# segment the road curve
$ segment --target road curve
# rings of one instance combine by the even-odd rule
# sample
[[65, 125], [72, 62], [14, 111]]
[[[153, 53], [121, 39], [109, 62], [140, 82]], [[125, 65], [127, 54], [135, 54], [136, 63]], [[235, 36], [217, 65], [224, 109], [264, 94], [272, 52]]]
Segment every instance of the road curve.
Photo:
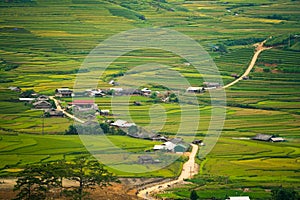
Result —
[[62, 108], [58, 100], [53, 97], [55, 96], [49, 96], [50, 99], [54, 101], [57, 108], [57, 110], [61, 111], [68, 117], [75, 120], [76, 121], [80, 123], [84, 123], [84, 121], [71, 114], [67, 112], [63, 109]]
[[272, 48], [270, 47], [265, 47], [263, 46], [266, 41], [265, 39], [263, 42], [256, 44], [256, 47], [255, 52], [248, 67], [244, 73], [243, 75], [242, 75], [238, 78], [232, 82], [222, 87], [224, 89], [229, 87], [235, 84], [241, 80], [244, 78], [242, 77], [248, 76], [248, 75], [251, 71], [255, 64], [260, 53], [265, 50]]
[[163, 190], [176, 184], [183, 183], [185, 178], [186, 179], [190, 178], [193, 176], [198, 173], [197, 172], [195, 162], [195, 158], [197, 154], [198, 150], [198, 145], [192, 144], [192, 150], [190, 154], [189, 159], [188, 161], [184, 163], [183, 168], [179, 177], [175, 180], [155, 185], [144, 189], [139, 191], [138, 196], [144, 199], [150, 200], [154, 200], [157, 198], [152, 197], [151, 194], [156, 193]]

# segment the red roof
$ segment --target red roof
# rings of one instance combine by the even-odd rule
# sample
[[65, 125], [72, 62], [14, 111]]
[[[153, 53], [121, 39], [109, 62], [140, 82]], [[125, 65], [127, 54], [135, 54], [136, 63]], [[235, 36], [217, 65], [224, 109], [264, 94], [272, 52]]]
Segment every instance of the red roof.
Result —
[[68, 104], [74, 105], [78, 105], [89, 104], [95, 104], [94, 100], [75, 100], [72, 102]]

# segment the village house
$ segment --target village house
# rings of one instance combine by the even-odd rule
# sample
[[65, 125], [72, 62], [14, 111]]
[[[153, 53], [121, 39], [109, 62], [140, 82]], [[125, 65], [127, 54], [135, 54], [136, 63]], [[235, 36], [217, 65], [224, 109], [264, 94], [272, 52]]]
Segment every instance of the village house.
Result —
[[52, 105], [52, 104], [46, 101], [38, 101], [34, 103], [33, 102], [33, 107], [36, 109], [51, 109]]
[[112, 81], [109, 81], [110, 86], [111, 85], [115, 85], [115, 81], [114, 80], [110, 80]]
[[155, 145], [153, 148], [154, 151], [160, 150], [169, 151], [173, 152], [176, 145], [176, 144], [173, 143], [169, 141], [167, 142], [166, 142], [160, 145]]
[[64, 117], [64, 115], [63, 111], [54, 109], [54, 108], [51, 109], [46, 111], [46, 115], [50, 117]]
[[231, 77], [234, 77], [235, 79], [239, 78], [239, 75], [235, 73], [231, 74]]
[[36, 100], [39, 101], [48, 101], [49, 99], [49, 97], [45, 95], [42, 95], [38, 96]]
[[271, 142], [283, 142], [286, 140], [284, 138], [280, 137], [272, 137], [271, 140]]
[[144, 94], [150, 94], [151, 92], [151, 90], [147, 88], [143, 88], [142, 90], [141, 88], [141, 92]]
[[211, 89], [220, 87], [220, 83], [214, 82], [203, 82], [204, 88], [207, 89]]
[[55, 90], [55, 94], [56, 92], [55, 96], [60, 97], [72, 97], [73, 93], [73, 91], [68, 88], [59, 88]]
[[128, 128], [132, 126], [136, 126], [136, 124], [134, 123], [130, 123], [124, 120], [121, 120], [119, 119], [109, 125], [114, 126], [121, 128]]
[[254, 140], [264, 141], [267, 142], [281, 142], [285, 141], [285, 139], [281, 137], [277, 137], [273, 135], [262, 134], [258, 134], [254, 137], [251, 138]]
[[20, 87], [17, 87], [11, 86], [7, 88], [11, 90], [11, 91], [20, 92], [22, 91]]
[[89, 111], [96, 110], [94, 111], [98, 110], [98, 106], [99, 105], [95, 104], [93, 100], [74, 100], [73, 102], [69, 103], [68, 104], [72, 106], [74, 110], [79, 111]]
[[110, 114], [110, 110], [102, 110], [101, 108], [100, 113], [100, 115], [104, 116], [108, 116]]
[[202, 87], [188, 87], [186, 91], [192, 93], [200, 93], [205, 91], [206, 90]]
[[105, 96], [105, 93], [100, 89], [94, 89], [90, 90], [86, 90], [88, 96], [93, 97], [101, 97]]
[[160, 145], [155, 145], [153, 148], [154, 152], [155, 151], [161, 150], [166, 151], [178, 153], [182, 153], [185, 152], [188, 148], [187, 146], [181, 143], [176, 144], [170, 141], [168, 141]]

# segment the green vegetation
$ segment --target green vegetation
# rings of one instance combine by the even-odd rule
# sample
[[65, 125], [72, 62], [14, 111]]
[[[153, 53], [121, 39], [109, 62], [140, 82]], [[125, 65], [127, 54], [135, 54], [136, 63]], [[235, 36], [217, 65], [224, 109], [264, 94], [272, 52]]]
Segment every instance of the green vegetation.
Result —
[[[86, 190], [93, 190], [97, 187], [105, 187], [111, 185], [112, 182], [119, 182], [117, 178], [113, 174], [108, 172], [98, 161], [85, 156], [77, 157], [70, 162], [67, 162], [63, 160], [39, 165], [27, 165], [23, 171], [19, 173], [19, 177], [15, 186], [14, 189], [19, 191], [16, 199], [20, 200], [45, 199], [51, 198], [51, 192], [53, 194], [56, 188], [59, 188], [60, 196], [64, 195], [73, 199], [86, 199], [90, 193]], [[71, 187], [64, 187], [63, 183], [63, 179], [68, 179], [74, 181], [75, 184]]]
[[[193, 189], [201, 199], [215, 198], [222, 199], [230, 195], [248, 195], [253, 199], [267, 199], [272, 197], [271, 189], [281, 185], [288, 187], [292, 186], [299, 190], [299, 125], [300, 121], [299, 92], [300, 82], [299, 5], [294, 1], [255, 0], [250, 3], [246, 1], [158, 1], [146, 0], [136, 1], [106, 0], [40, 1], [0, 1], [0, 119], [0, 167], [2, 175], [11, 175], [27, 164], [48, 162], [64, 159], [71, 160], [78, 154], [88, 154], [77, 135], [63, 135], [73, 122], [67, 118], [44, 118], [45, 135], [41, 135], [42, 131], [42, 110], [31, 110], [29, 104], [18, 101], [19, 93], [7, 90], [8, 86], [20, 86], [23, 91], [33, 90], [42, 94], [53, 95], [55, 88], [64, 87], [72, 88], [80, 65], [91, 50], [102, 41], [117, 33], [139, 27], [162, 27], [179, 31], [192, 38], [208, 51], [218, 67], [224, 83], [228, 83], [234, 80], [231, 74], [241, 75], [249, 64], [254, 51], [253, 44], [267, 39], [266, 45], [273, 48], [261, 53], [249, 79], [241, 81], [226, 90], [227, 102], [227, 116], [220, 140], [211, 153], [205, 159], [201, 158], [200, 173], [183, 188], [177, 188], [159, 195], [176, 199], [189, 198]], [[161, 63], [180, 73], [194, 86], [202, 86], [202, 75], [197, 73], [194, 67], [186, 65], [186, 60], [172, 53], [157, 49], [140, 49], [128, 53], [115, 60], [100, 79], [98, 87], [104, 89], [112, 87], [107, 83], [112, 79], [117, 80], [133, 67], [147, 63]], [[173, 136], [178, 130], [181, 117], [181, 110], [174, 95], [172, 103], [161, 103], [153, 95], [153, 99], [134, 95], [129, 101], [129, 111], [132, 119], [139, 126], [147, 126], [151, 121], [148, 110], [154, 106], [163, 106], [167, 116], [166, 123], [159, 132]], [[197, 95], [200, 107], [200, 125], [196, 129], [196, 138], [203, 139], [207, 131], [211, 117], [210, 96], [209, 92]], [[149, 149], [155, 144], [151, 141], [134, 139], [124, 136], [109, 135], [108, 138], [115, 144], [131, 152], [143, 151]], [[146, 174], [130, 174], [109, 169], [120, 176], [171, 177], [178, 175], [184, 160], [178, 160], [166, 168]], [[279, 135], [287, 139], [285, 143], [268, 143], [245, 140], [235, 140], [231, 138], [252, 137], [259, 133]], [[111, 109], [111, 97], [95, 98], [100, 109]], [[163, 91], [168, 89], [160, 85], [148, 85], [152, 91]], [[113, 100], [121, 104], [127, 101], [123, 97], [115, 97]], [[98, 117], [100, 122], [107, 119], [114, 119], [114, 116]], [[222, 51], [214, 51], [215, 46], [222, 46]], [[191, 139], [191, 133], [185, 133], [186, 140]], [[79, 72], [86, 75], [93, 72], [87, 70]], [[142, 102], [140, 106], [133, 106], [134, 101]], [[73, 99], [62, 99], [64, 105]], [[190, 116], [189, 120], [193, 120], [197, 116]], [[150, 78], [156, 74], [149, 72]]]

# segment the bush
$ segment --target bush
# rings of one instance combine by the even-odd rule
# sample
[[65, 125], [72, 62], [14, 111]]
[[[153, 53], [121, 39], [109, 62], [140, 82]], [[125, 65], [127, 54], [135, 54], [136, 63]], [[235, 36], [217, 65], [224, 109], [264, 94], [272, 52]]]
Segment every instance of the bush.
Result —
[[293, 189], [289, 189], [281, 187], [276, 188], [272, 189], [272, 200], [284, 200], [282, 199], [291, 200], [298, 200], [299, 198], [299, 194]]

